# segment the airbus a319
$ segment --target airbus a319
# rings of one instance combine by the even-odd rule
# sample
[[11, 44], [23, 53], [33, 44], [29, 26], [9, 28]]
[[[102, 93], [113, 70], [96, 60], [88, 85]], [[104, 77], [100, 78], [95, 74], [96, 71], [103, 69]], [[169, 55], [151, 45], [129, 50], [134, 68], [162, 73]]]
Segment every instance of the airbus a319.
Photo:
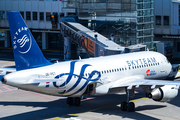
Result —
[[80, 97], [88, 95], [94, 96], [101, 95], [114, 94], [124, 92], [126, 92], [127, 96], [127, 101], [123, 101], [121, 104], [121, 110], [126, 111], [135, 111], [135, 106], [133, 102], [128, 102], [134, 97], [134, 92], [136, 88], [142, 88], [145, 92], [147, 97], [151, 98], [156, 101], [161, 102], [167, 102], [171, 100], [177, 96], [180, 82], [174, 81], [169, 81], [165, 80], [168, 76], [172, 69], [172, 65], [168, 61], [166, 57], [160, 53], [147, 51], [134, 53], [130, 53], [89, 59], [76, 60], [57, 63], [53, 64], [46, 60], [38, 46], [26, 24], [22, 18], [19, 12], [15, 11], [7, 12], [12, 41], [12, 45], [13, 49], [15, 62], [16, 66], [16, 70], [12, 73], [6, 75], [1, 79], [2, 83], [22, 89], [50, 95], [67, 97], [67, 104], [72, 105], [79, 106], [81, 101]]

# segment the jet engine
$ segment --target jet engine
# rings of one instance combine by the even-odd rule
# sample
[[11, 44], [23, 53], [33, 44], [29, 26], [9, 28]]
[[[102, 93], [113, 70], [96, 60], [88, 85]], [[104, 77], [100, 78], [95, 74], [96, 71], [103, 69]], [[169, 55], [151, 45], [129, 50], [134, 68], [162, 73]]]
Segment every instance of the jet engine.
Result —
[[176, 89], [176, 86], [168, 85], [158, 88], [155, 89], [150, 93], [148, 97], [153, 99], [155, 101], [164, 102], [168, 102], [175, 98], [176, 97], [178, 93], [178, 89]]

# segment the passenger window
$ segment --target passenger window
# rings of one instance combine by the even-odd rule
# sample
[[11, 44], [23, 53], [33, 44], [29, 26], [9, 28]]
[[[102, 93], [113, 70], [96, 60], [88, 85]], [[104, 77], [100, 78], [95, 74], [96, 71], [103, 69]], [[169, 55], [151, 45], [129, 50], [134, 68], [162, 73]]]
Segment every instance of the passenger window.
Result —
[[116, 72], [116, 69], [113, 70]]
[[111, 70], [108, 71], [111, 73]]
[[130, 66], [129, 69], [130, 71]]
[[108, 74], [108, 69], [107, 72]]
[[106, 71], [103, 72], [106, 73]]
[[121, 69], [124, 71], [124, 68]]
[[119, 71], [119, 69], [116, 70]]
[[114, 72], [114, 70], [111, 71]]

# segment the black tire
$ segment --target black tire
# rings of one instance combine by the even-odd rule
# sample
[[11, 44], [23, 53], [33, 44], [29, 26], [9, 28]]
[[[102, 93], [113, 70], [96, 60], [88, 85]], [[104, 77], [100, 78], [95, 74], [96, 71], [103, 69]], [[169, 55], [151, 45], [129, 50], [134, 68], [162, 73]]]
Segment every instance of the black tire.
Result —
[[81, 100], [79, 97], [75, 97], [74, 100], [74, 105], [76, 106], [80, 106]]
[[127, 111], [130, 112], [134, 112], [135, 110], [135, 106], [134, 102], [131, 102], [127, 104]]
[[72, 97], [68, 97], [67, 100], [67, 106], [73, 106], [73, 98]]
[[125, 101], [124, 100], [121, 104], [121, 110], [123, 111], [127, 111], [127, 102]]

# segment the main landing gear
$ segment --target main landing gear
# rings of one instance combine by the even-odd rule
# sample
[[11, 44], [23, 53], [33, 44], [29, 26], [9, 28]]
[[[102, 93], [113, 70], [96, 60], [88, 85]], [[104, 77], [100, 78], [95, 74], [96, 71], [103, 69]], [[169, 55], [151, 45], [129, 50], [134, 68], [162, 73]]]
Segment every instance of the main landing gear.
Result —
[[81, 100], [79, 97], [68, 97], [67, 100], [67, 106], [74, 106], [72, 105], [76, 106], [80, 106]]
[[121, 104], [121, 110], [124, 111], [132, 112], [135, 111], [135, 106], [134, 102], [129, 102], [132, 97], [133, 99], [134, 93], [134, 89], [130, 90], [126, 90], [127, 97], [127, 101], [123, 101]]

